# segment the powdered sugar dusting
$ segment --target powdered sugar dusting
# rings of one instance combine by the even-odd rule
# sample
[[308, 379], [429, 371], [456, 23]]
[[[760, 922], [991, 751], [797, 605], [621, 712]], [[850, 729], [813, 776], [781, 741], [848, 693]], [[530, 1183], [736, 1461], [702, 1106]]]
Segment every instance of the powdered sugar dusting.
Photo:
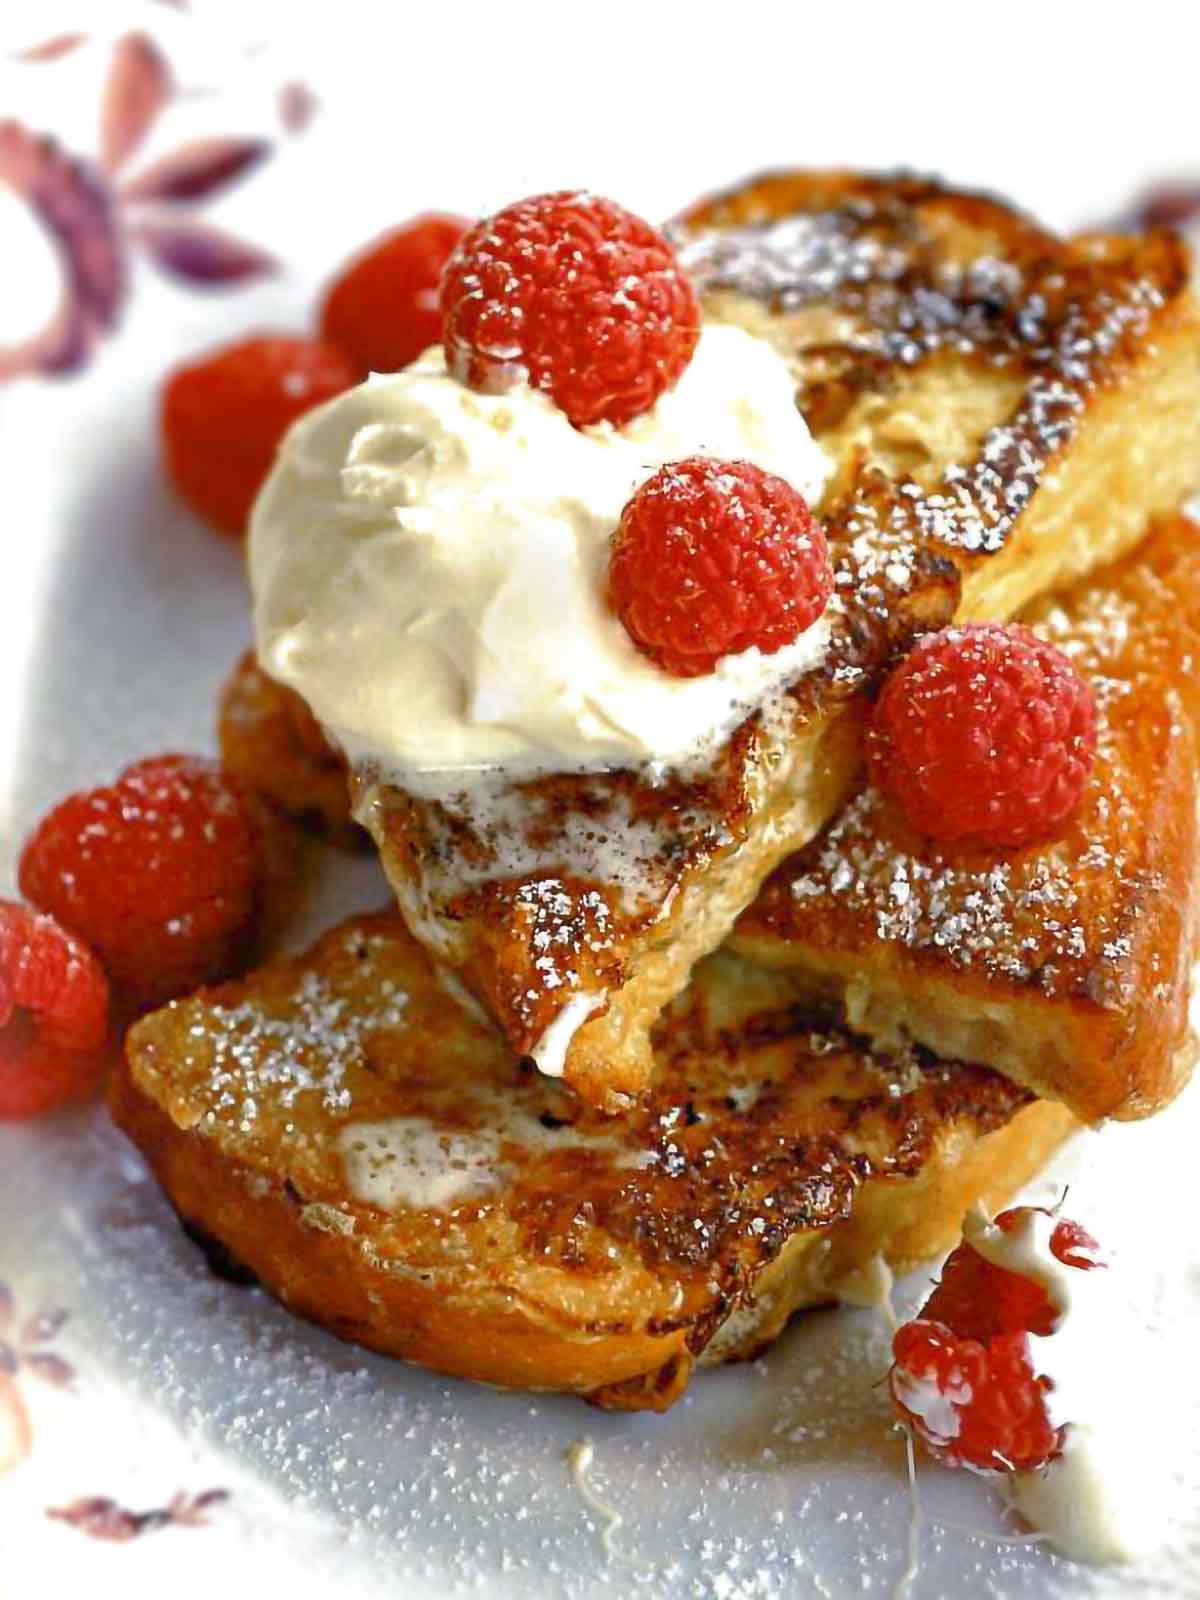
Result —
[[[498, 1394], [366, 1355], [304, 1324], [262, 1295], [213, 1280], [135, 1156], [97, 1108], [25, 1128], [0, 1127], [0, 1271], [31, 1304], [41, 1284], [72, 1307], [67, 1350], [80, 1375], [72, 1396], [38, 1388], [38, 1452], [4, 1483], [6, 1556], [14, 1572], [61, 1573], [71, 1558], [70, 1535], [43, 1517], [44, 1506], [87, 1487], [116, 1492], [125, 1473], [175, 1471], [185, 1451], [194, 1483], [235, 1482], [230, 1524], [111, 1553], [112, 1562], [162, 1560], [178, 1592], [200, 1573], [256, 1591], [260, 1581], [293, 1594], [423, 1600], [484, 1593], [495, 1600], [599, 1600], [616, 1590], [668, 1600], [886, 1596], [904, 1568], [909, 1518], [902, 1459], [877, 1382], [887, 1366], [886, 1336], [869, 1312], [818, 1314], [794, 1327], [764, 1361], [702, 1376], [680, 1407], [664, 1417], [605, 1416], [550, 1397]], [[129, 383], [116, 378], [102, 415], [130, 428], [102, 426], [91, 384], [52, 396], [76, 427], [48, 432], [40, 403], [24, 436], [46, 486], [28, 508], [57, 567], [56, 618], [33, 684], [10, 851], [43, 807], [138, 750], [198, 745], [208, 736], [213, 677], [244, 643], [240, 569], [233, 552], [167, 511], [142, 466], [145, 374], [156, 366], [132, 338]], [[1148, 1422], [1176, 1469], [1190, 1506], [1159, 1560], [1115, 1578], [1089, 1573], [1027, 1546], [1004, 1549], [945, 1527], [1006, 1528], [988, 1485], [921, 1464], [922, 1499], [931, 1515], [910, 1600], [958, 1600], [965, 1593], [1029, 1600], [1194, 1600], [1200, 1568], [1200, 1400], [1194, 1352], [1200, 1342], [1200, 1265], [1190, 1224], [1198, 1101], [1191, 1093], [1158, 1119], [1086, 1140], [1086, 1172], [1072, 1176], [1072, 1208], [1141, 1275], [1147, 1357], [1173, 1369], [1174, 1406]], [[620, 1545], [630, 1565], [608, 1565], [563, 1468], [563, 1452], [585, 1429], [596, 1442], [596, 1478], [627, 1521]], [[315, 1586], [309, 1556], [319, 1537], [331, 1563]], [[921, 1273], [900, 1289], [908, 1312], [928, 1290]], [[88, 1545], [86, 1583], [111, 1554]], [[1055, 1203], [1064, 1169], [1032, 1198]], [[165, 1432], [179, 1435], [178, 1455], [158, 1454]], [[70, 435], [73, 471], [59, 460]]]
[[[1004, 860], [982, 869], [956, 867], [936, 856], [927, 858], [898, 849], [887, 833], [877, 831], [876, 821], [886, 804], [876, 789], [867, 789], [843, 811], [803, 870], [791, 882], [791, 894], [804, 907], [826, 897], [853, 913], [868, 915], [876, 938], [940, 951], [957, 967], [977, 966], [1020, 981], [1039, 969], [1052, 991], [1055, 960], [1079, 961], [1087, 952], [1087, 934], [1074, 915], [1079, 896], [1070, 866], [1049, 856], [1018, 873]], [[1093, 861], [1097, 871], [1110, 871], [1108, 857]]]
[[[501, 784], [457, 802], [417, 805], [391, 790], [359, 814], [375, 833], [411, 925], [450, 962], [476, 950], [484, 923], [522, 940], [531, 888], [539, 902], [549, 881], [582, 880], [597, 889], [612, 925], [592, 926], [580, 905], [554, 920], [565, 937], [541, 953], [530, 981], [505, 1002], [505, 1026], [521, 1050], [534, 1045], [574, 992], [616, 993], [652, 965], [653, 925], [669, 917], [679, 889], [728, 856], [787, 778], [788, 714], [821, 717], [840, 702], [862, 693], [915, 634], [949, 622], [979, 562], [1004, 549], [1105, 384], [1149, 349], [1149, 331], [1181, 268], [1172, 252], [1106, 250], [1071, 244], [978, 197], [954, 196], [921, 179], [899, 178], [763, 187], [762, 206], [817, 204], [823, 209], [747, 226], [681, 225], [674, 236], [714, 320], [740, 322], [773, 339], [791, 362], [800, 409], [839, 464], [821, 506], [836, 581], [823, 669], [791, 685], [792, 700], [744, 741], [736, 735], [691, 788], [668, 784], [651, 768], [560, 779], [539, 795]], [[1069, 907], [1053, 907], [1050, 945], [1017, 952], [1019, 969], [1064, 959], [1075, 941]], [[943, 368], [970, 398], [949, 420], [925, 418]], [[993, 897], [949, 913], [995, 922]], [[1031, 907], [1055, 892], [1049, 878], [1028, 886]]]
[[861, 202], [844, 210], [791, 215], [761, 226], [715, 230], [691, 236], [678, 228], [675, 232], [679, 257], [684, 267], [704, 290], [727, 288], [771, 302], [785, 311], [838, 295], [851, 286], [897, 282], [910, 266], [909, 251], [860, 231], [862, 224], [872, 216], [872, 208]]
[[[18, 1211], [12, 1249], [70, 1288], [80, 1347], [105, 1362], [121, 1385], [131, 1417], [150, 1410], [184, 1423], [213, 1470], [236, 1465], [304, 1528], [340, 1540], [339, 1582], [347, 1596], [373, 1596], [383, 1575], [388, 1593], [596, 1598], [617, 1588], [666, 1600], [781, 1600], [891, 1593], [905, 1566], [910, 1516], [901, 1438], [893, 1432], [884, 1388], [888, 1333], [878, 1312], [823, 1313], [799, 1324], [764, 1361], [701, 1376], [686, 1402], [664, 1417], [624, 1418], [586, 1411], [571, 1400], [494, 1393], [366, 1355], [310, 1328], [258, 1293], [215, 1282], [176, 1231], [164, 1201], [98, 1119], [93, 1128], [46, 1126], [25, 1158], [14, 1159], [6, 1133], [0, 1197], [7, 1206], [13, 1184], [32, 1202], [70, 1186], [73, 1230], [22, 1255], [37, 1225], [32, 1210]], [[1036, 1546], [995, 1546], [988, 1535], [1019, 1532], [987, 1481], [919, 1463], [924, 1511], [912, 1600], [955, 1600], [965, 1591], [1025, 1599], [1186, 1600], [1200, 1523], [1177, 1528], [1164, 1557], [1117, 1580], [1066, 1564]], [[1090, 1169], [1072, 1179], [1072, 1206], [1109, 1243], [1136, 1238], [1139, 1225], [1121, 1199], [1128, 1185], [1168, 1181], [1165, 1201], [1186, 1181], [1172, 1153], [1187, 1146], [1194, 1104], [1129, 1133], [1116, 1150], [1110, 1135], [1088, 1140]], [[1200, 1305], [1189, 1273], [1135, 1257], [1152, 1349], [1182, 1352], [1200, 1333]], [[617, 1552], [608, 1560], [563, 1466], [565, 1453], [585, 1430], [595, 1444], [594, 1470], [608, 1506], [626, 1519]], [[1200, 1394], [1186, 1367], [1180, 1371], [1175, 1430], [1179, 1472], [1200, 1484]], [[69, 1427], [85, 1427], [95, 1376], [85, 1360]], [[901, 1284], [898, 1309], [909, 1316], [929, 1287], [924, 1272]], [[252, 1557], [256, 1532], [238, 1524], [242, 1560]], [[1030, 1196], [1041, 1204], [1061, 1194], [1061, 1177]], [[276, 1559], [281, 1580], [291, 1572], [283, 1544]], [[12, 1532], [21, 1542], [37, 1531], [36, 1520]]]
[[788, 315], [819, 305], [834, 319], [810, 341], [801, 333], [793, 356], [803, 382], [812, 364], [824, 385], [830, 370], [865, 375], [875, 366], [912, 369], [942, 351], [1025, 376], [1025, 389], [1012, 416], [987, 431], [972, 459], [948, 464], [934, 485], [904, 479], [873, 482], [836, 511], [833, 532], [844, 525], [852, 540], [867, 528], [877, 537], [941, 544], [973, 553], [998, 551], [1039, 486], [1048, 462], [1070, 442], [1089, 397], [1116, 351], [1143, 336], [1164, 298], [1155, 281], [1134, 275], [1106, 278], [1097, 257], [1093, 279], [1073, 279], [1054, 243], [1047, 239], [1045, 255], [1023, 267], [988, 253], [964, 261], [951, 258], [920, 217], [921, 198], [912, 205], [886, 194], [849, 198], [827, 210], [756, 224], [702, 231], [681, 239], [681, 256], [703, 292], [727, 291], [764, 304], [783, 321], [778, 334], [787, 347]]
[[[546, 877], [523, 884], [516, 899], [517, 910], [531, 921], [530, 944], [535, 953], [533, 965], [541, 991], [554, 991], [563, 987], [578, 988], [579, 979], [569, 960], [586, 946], [590, 952], [598, 955], [611, 948], [609, 907], [602, 894], [594, 889], [574, 894], [560, 878]], [[534, 1001], [539, 990], [527, 997]]]
[[1042, 608], [1036, 630], [1067, 653], [1090, 683], [1097, 707], [1097, 750], [1078, 813], [1059, 839], [1009, 854], [938, 847], [904, 832], [890, 803], [871, 786], [849, 803], [823, 835], [798, 857], [789, 883], [802, 937], [807, 919], [827, 907], [867, 923], [876, 938], [920, 951], [936, 951], [948, 964], [1024, 983], [1034, 978], [1047, 996], [1069, 992], [1099, 964], [1118, 969], [1131, 953], [1131, 919], [1160, 881], [1144, 858], [1145, 832], [1140, 813], [1146, 787], [1127, 728], [1121, 724], [1122, 703], [1137, 689], [1139, 667], [1134, 624], [1135, 600], [1119, 587], [1092, 588], [1069, 605], [1049, 603]]
[[[347, 1112], [353, 1103], [344, 1079], [348, 1067], [361, 1061], [364, 1041], [370, 1032], [402, 1026], [408, 997], [396, 985], [383, 981], [379, 1005], [368, 1014], [357, 1013], [348, 997], [336, 994], [325, 979], [311, 970], [303, 976], [287, 1018], [277, 1017], [253, 1001], [212, 1008], [205, 1025], [195, 1024], [193, 1033], [209, 1055], [204, 1097], [209, 1102], [202, 1116], [209, 1122], [232, 1121], [245, 1133], [252, 1128], [264, 1092], [286, 1111], [303, 1097], [314, 1096], [325, 1110]], [[181, 1068], [191, 1073], [193, 1061], [186, 1057]], [[370, 937], [356, 932], [348, 937], [365, 942]]]

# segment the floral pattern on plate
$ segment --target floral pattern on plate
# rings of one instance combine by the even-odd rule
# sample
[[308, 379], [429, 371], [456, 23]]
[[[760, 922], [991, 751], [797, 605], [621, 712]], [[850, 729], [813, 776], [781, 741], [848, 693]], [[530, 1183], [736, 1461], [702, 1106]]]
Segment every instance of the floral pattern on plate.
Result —
[[[211, 225], [197, 214], [202, 206], [258, 167], [273, 151], [269, 139], [213, 135], [187, 142], [133, 173], [128, 167], [179, 87], [163, 50], [147, 33], [134, 31], [120, 37], [113, 47], [100, 98], [98, 151], [94, 158], [64, 148], [56, 138], [12, 118], [0, 119], [0, 180], [22, 198], [55, 247], [63, 269], [62, 297], [49, 321], [22, 341], [0, 350], [0, 380], [35, 373], [51, 375], [75, 372], [87, 363], [97, 343], [114, 332], [128, 296], [130, 254], [140, 252], [161, 271], [184, 284], [211, 288], [245, 283], [275, 271], [277, 262], [266, 250]], [[277, 114], [286, 133], [299, 133], [311, 120], [317, 101], [306, 85], [293, 80], [279, 90]], [[26, 63], [52, 63], [75, 50], [87, 36], [77, 33], [56, 36], [20, 53]]]
[[0, 1476], [16, 1467], [28, 1455], [32, 1445], [32, 1425], [22, 1392], [21, 1379], [26, 1375], [62, 1388], [68, 1386], [74, 1378], [74, 1369], [49, 1346], [69, 1316], [61, 1307], [43, 1308], [20, 1320], [16, 1298], [9, 1286], [0, 1280]]

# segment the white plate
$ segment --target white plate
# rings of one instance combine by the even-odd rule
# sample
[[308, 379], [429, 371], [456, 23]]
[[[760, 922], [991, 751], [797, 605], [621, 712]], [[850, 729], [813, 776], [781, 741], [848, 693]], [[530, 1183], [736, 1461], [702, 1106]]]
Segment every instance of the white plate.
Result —
[[[1137, 1383], [1140, 1365], [1170, 1374], [1172, 1404], [1147, 1418], [1145, 1448], [1170, 1458], [1178, 1477], [1162, 1556], [1136, 1572], [1093, 1574], [1017, 1541], [984, 1481], [920, 1466], [916, 1521], [900, 1442], [878, 1387], [888, 1346], [882, 1316], [872, 1311], [825, 1313], [796, 1326], [764, 1362], [703, 1377], [668, 1417], [605, 1417], [574, 1401], [507, 1395], [435, 1378], [339, 1343], [292, 1318], [261, 1293], [212, 1280], [138, 1159], [96, 1109], [27, 1128], [0, 1127], [0, 1276], [13, 1289], [22, 1319], [42, 1307], [70, 1313], [60, 1330], [28, 1359], [14, 1380], [33, 1429], [29, 1458], [0, 1479], [0, 1591], [22, 1598], [85, 1584], [135, 1599], [250, 1589], [262, 1581], [300, 1596], [1200, 1595], [1200, 1245], [1190, 1224], [1199, 1103], [1193, 1093], [1151, 1125], [1090, 1135], [1037, 1191], [1056, 1194], [1070, 1171], [1071, 1209], [1119, 1252], [1145, 1306], [1146, 1338], [1137, 1351], [1114, 1351], [1114, 1383]], [[447, 104], [425, 80], [453, 77], [453, 18], [404, 67], [418, 108], [404, 128], [404, 97], [383, 98], [386, 72], [377, 59], [360, 68], [333, 36], [318, 87], [328, 104], [321, 123], [254, 177], [218, 213], [225, 223], [281, 251], [291, 274], [220, 299], [165, 288], [138, 265], [121, 332], [103, 341], [89, 370], [66, 383], [29, 380], [0, 391], [0, 482], [5, 486], [1, 727], [10, 757], [0, 870], [7, 878], [21, 837], [44, 806], [159, 748], [211, 748], [214, 690], [249, 634], [239, 550], [202, 529], [164, 489], [156, 459], [153, 398], [165, 368], [185, 352], [260, 323], [302, 325], [315, 283], [371, 227], [432, 200], [473, 202], [562, 180], [573, 169], [654, 212], [684, 201], [717, 172], [788, 154], [781, 113], [723, 142], [695, 110], [674, 171], [648, 173], [632, 138], [615, 151], [579, 130], [545, 144], [522, 97], [511, 112], [509, 150], [489, 144], [488, 83], [518, 81], [519, 51], [498, 34], [477, 46], [453, 104], [461, 139], [428, 153], [418, 135]], [[154, 151], [197, 131], [274, 127], [273, 95], [285, 69], [270, 59], [233, 90], [173, 102], [154, 135]], [[92, 115], [107, 40], [78, 57], [9, 74], [27, 114], [72, 137]], [[86, 1496], [140, 1511], [162, 1506], [177, 1492], [230, 1491], [204, 1513], [207, 1525], [147, 1526], [136, 1539], [105, 1544], [44, 1514]], [[371, 863], [331, 862], [296, 939], [338, 911], [384, 898]], [[1068, 216], [1103, 179], [1064, 175], [1010, 151], [1012, 187]], [[595, 1443], [590, 1485], [624, 1519], [609, 1548], [567, 1465], [567, 1449], [587, 1435]], [[855, 131], [845, 153], [890, 160], [890, 128]], [[36, 1372], [38, 1350], [70, 1364], [70, 1382], [58, 1387]], [[937, 132], [930, 112], [913, 109], [913, 152], [919, 158]], [[1003, 164], [969, 129], [976, 171], [997, 181]], [[153, 22], [173, 51], [189, 36], [175, 17]], [[924, 1274], [899, 1288], [907, 1307], [922, 1295]], [[349, 6], [350, 32], [360, 45], [368, 18]], [[598, 43], [601, 71], [616, 71], [617, 51]], [[810, 83], [822, 120], [836, 97]], [[376, 97], [372, 145], [361, 104]], [[570, 104], [569, 85], [556, 85], [554, 108]]]

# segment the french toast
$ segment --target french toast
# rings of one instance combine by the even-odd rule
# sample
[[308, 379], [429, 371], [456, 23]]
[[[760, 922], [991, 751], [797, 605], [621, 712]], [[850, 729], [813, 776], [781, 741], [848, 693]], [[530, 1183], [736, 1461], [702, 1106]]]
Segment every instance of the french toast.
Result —
[[345, 1338], [454, 1374], [505, 1385], [578, 1392], [604, 1406], [663, 1409], [682, 1393], [695, 1363], [755, 1354], [799, 1307], [833, 1299], [838, 1282], [880, 1254], [900, 1268], [949, 1248], [970, 1203], [1001, 1204], [1077, 1125], [1065, 1108], [1041, 1103], [988, 1069], [936, 1061], [919, 1051], [873, 1057], [841, 1030], [797, 1009], [787, 981], [723, 953], [709, 959], [658, 1024], [656, 1087], [626, 1116], [599, 1114], [510, 1052], [496, 1033], [454, 1002], [395, 910], [342, 923], [303, 957], [276, 962], [246, 979], [175, 1002], [134, 1026], [111, 1088], [114, 1118], [141, 1149], [182, 1219], [291, 1306]]
[[1143, 1117], [1159, 1109], [1181, 1087], [1193, 1059], [1187, 1019], [1190, 973], [1196, 950], [1200, 838], [1197, 827], [1200, 629], [1200, 527], [1182, 514], [1162, 520], [1135, 554], [1057, 597], [1034, 603], [1022, 620], [1066, 652], [1093, 688], [1098, 714], [1098, 753], [1078, 809], [1060, 837], [1008, 851], [929, 842], [914, 834], [896, 805], [868, 786], [815, 841], [779, 869], [740, 920], [730, 943], [744, 956], [788, 973], [807, 1000], [840, 1001], [847, 1023], [884, 1049], [907, 1041], [990, 1065], [1044, 1098], [1062, 1101], [1082, 1120]]
[[890, 660], [921, 632], [959, 617], [1006, 619], [1031, 600], [1120, 556], [1138, 540], [1149, 514], [1174, 508], [1198, 476], [1195, 445], [1200, 404], [1200, 332], [1186, 248], [1173, 234], [1060, 239], [998, 202], [915, 179], [792, 172], [759, 180], [694, 209], [676, 226], [678, 244], [712, 318], [738, 321], [773, 340], [793, 365], [801, 408], [836, 468], [820, 512], [837, 577], [826, 661], [739, 729], [704, 770], [652, 778], [631, 770], [507, 782], [501, 775], [464, 793], [421, 799], [369, 766], [351, 773], [354, 814], [371, 832], [409, 928], [489, 1008], [513, 1051], [564, 1077], [591, 1104], [618, 1111], [646, 1086], [653, 1068], [650, 1028], [702, 956], [716, 948], [773, 867], [815, 835], [860, 781], [860, 726], [866, 699]]
[[331, 841], [350, 849], [366, 846], [367, 837], [351, 818], [346, 766], [342, 756], [331, 746], [301, 696], [262, 672], [252, 651], [245, 651], [221, 691], [218, 710], [218, 741], [223, 767], [246, 787], [292, 820], [315, 827]]

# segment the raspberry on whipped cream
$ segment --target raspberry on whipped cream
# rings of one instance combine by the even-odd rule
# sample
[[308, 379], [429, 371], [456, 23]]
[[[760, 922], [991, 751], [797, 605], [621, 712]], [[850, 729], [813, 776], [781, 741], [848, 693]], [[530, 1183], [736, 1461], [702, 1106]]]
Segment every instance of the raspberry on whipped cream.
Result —
[[495, 393], [523, 380], [551, 397], [578, 428], [604, 420], [620, 425], [645, 412], [683, 374], [694, 352], [701, 320], [695, 291], [667, 239], [650, 224], [611, 201], [579, 190], [528, 196], [479, 223], [461, 241], [442, 278], [443, 338], [450, 369], [469, 386]]
[[303, 419], [288, 435], [252, 518], [249, 551], [258, 655], [264, 671], [297, 691], [350, 760], [375, 766], [417, 792], [440, 794], [491, 768], [517, 779], [553, 772], [687, 765], [715, 751], [750, 711], [821, 663], [829, 627], [821, 618], [770, 656], [752, 648], [719, 660], [710, 675], [674, 678], [641, 654], [606, 601], [610, 541], [632, 492], [666, 462], [698, 455], [744, 460], [786, 479], [811, 504], [819, 498], [829, 467], [796, 407], [789, 368], [770, 344], [734, 327], [706, 324], [687, 370], [650, 410], [619, 427], [605, 422], [577, 429], [551, 399], [524, 383], [499, 395], [474, 391], [456, 380], [436, 346], [403, 372], [371, 379]]
[[723, 657], [755, 647], [768, 655], [792, 642], [818, 620], [829, 602], [834, 581], [824, 536], [806, 502], [786, 480], [746, 462], [698, 456], [666, 465], [636, 491], [625, 508], [611, 546], [609, 600], [641, 652], [676, 677], [710, 674]]

